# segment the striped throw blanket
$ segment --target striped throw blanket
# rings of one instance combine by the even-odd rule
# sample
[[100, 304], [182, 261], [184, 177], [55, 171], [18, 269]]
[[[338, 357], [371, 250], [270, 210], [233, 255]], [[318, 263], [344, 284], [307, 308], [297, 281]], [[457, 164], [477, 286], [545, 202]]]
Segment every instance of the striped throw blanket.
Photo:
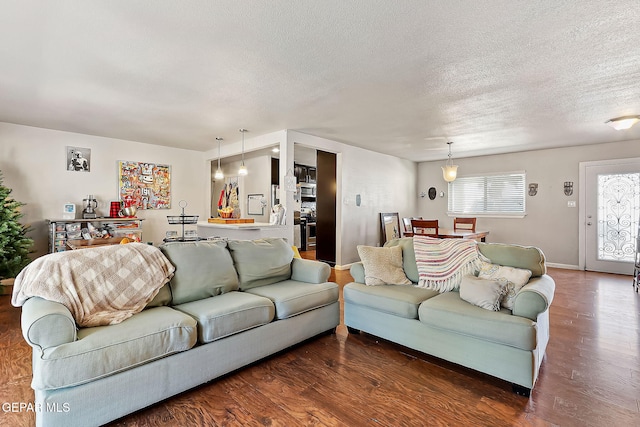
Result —
[[475, 240], [467, 239], [439, 239], [416, 235], [413, 239], [414, 249], [419, 277], [418, 286], [434, 289], [442, 293], [457, 289], [464, 275], [473, 274], [479, 267], [481, 259], [487, 259], [480, 254]]

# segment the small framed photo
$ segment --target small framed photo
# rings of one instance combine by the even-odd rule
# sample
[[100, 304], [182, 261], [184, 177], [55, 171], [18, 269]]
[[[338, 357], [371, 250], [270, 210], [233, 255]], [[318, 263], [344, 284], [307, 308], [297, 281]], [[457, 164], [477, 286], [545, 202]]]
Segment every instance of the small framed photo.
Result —
[[65, 219], [75, 219], [76, 213], [76, 205], [73, 203], [65, 203], [63, 207], [63, 214], [62, 218]]
[[263, 203], [264, 195], [262, 194], [248, 194], [248, 215], [264, 215], [264, 208], [267, 203]]
[[86, 172], [90, 172], [91, 153], [91, 149], [87, 148], [75, 147], [67, 146], [66, 167], [67, 171]]

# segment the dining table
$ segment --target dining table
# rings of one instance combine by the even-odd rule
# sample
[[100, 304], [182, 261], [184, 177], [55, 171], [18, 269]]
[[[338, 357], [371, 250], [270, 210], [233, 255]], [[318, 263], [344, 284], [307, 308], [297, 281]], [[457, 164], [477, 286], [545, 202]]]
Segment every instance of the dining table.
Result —
[[[437, 238], [455, 238], [478, 239], [482, 242], [486, 242], [486, 237], [489, 233], [489, 231], [474, 231], [466, 229], [462, 229], [444, 228], [438, 227]], [[410, 237], [415, 234], [411, 232], [405, 232], [404, 235], [406, 237]]]

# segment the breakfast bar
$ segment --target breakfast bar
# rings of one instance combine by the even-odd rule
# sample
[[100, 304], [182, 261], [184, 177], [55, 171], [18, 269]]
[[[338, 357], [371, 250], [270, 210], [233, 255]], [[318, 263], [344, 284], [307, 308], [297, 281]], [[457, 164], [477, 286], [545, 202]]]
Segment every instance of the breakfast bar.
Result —
[[251, 223], [231, 223], [227, 224], [221, 223], [212, 223], [200, 220], [197, 224], [197, 233], [200, 238], [212, 238], [216, 237], [241, 240], [251, 240], [269, 237], [280, 237], [289, 239], [290, 229], [286, 226], [255, 222]]

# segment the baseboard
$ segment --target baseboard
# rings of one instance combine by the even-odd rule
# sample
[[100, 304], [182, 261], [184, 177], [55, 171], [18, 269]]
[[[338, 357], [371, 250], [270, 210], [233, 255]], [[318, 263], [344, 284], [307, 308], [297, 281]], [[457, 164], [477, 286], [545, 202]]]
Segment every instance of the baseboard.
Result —
[[548, 263], [547, 261], [546, 266], [548, 267], [564, 269], [575, 270], [583, 270], [577, 265], [562, 264], [556, 263]]
[[333, 267], [337, 270], [349, 270], [351, 267], [353, 263], [349, 263], [351, 264], [340, 265], [336, 265]]

